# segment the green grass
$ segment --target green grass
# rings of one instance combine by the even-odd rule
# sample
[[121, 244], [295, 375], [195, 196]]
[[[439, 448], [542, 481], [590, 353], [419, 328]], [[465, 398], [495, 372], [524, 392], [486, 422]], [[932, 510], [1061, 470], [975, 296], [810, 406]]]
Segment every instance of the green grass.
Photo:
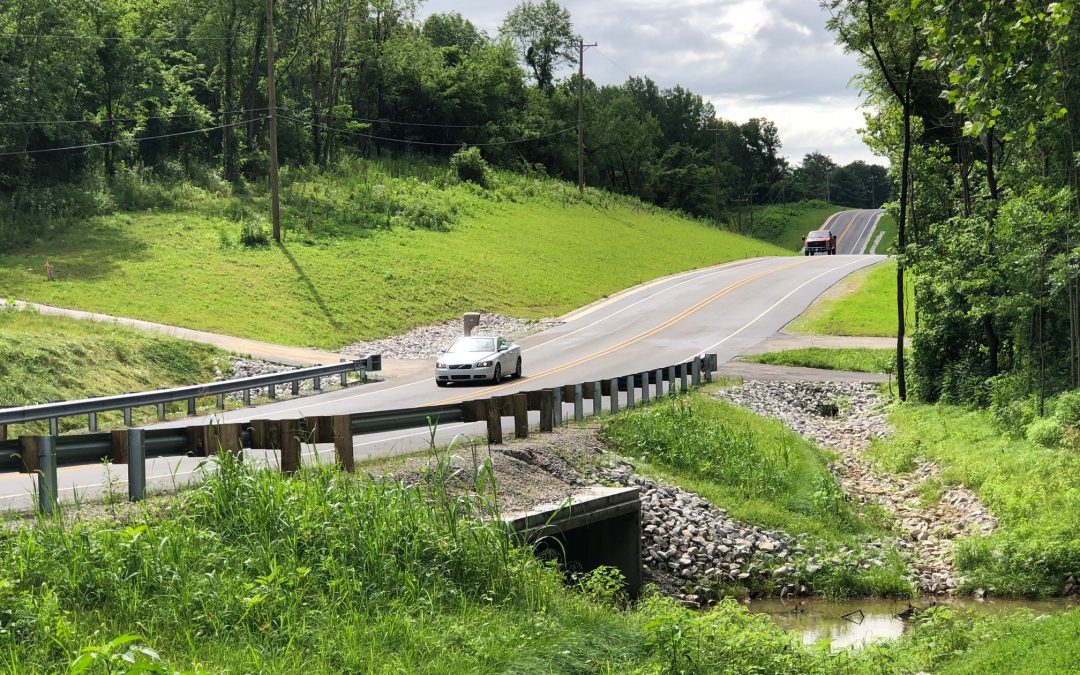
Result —
[[1006, 619], [991, 621], [981, 625], [982, 630], [975, 634], [971, 646], [960, 656], [953, 657], [944, 663], [941, 672], [951, 675], [980, 675], [986, 673], [1075, 673], [1080, 663], [1080, 610], [1074, 610], [1067, 613], [1038, 617], [1025, 613]]
[[772, 243], [791, 252], [800, 252], [803, 244], [802, 239], [808, 232], [820, 228], [831, 215], [847, 210], [847, 207], [829, 205], [821, 201], [809, 201], [800, 203], [766, 206], [755, 211], [755, 222], [754, 237]]
[[868, 254], [874, 243], [877, 239], [879, 233], [885, 233], [875, 251], [876, 254], [892, 254], [897, 234], [897, 225], [894, 217], [890, 213], [885, 213], [879, 221], [867, 247]]
[[[827, 550], [842, 546], [858, 548], [868, 535], [885, 535], [884, 515], [874, 510], [856, 512], [827, 468], [830, 456], [777, 421], [761, 417], [711, 397], [708, 393], [698, 393], [684, 399], [666, 400], [646, 408], [626, 412], [606, 422], [603, 435], [616, 451], [644, 461], [640, 470], [699, 494], [724, 509], [735, 519], [794, 534], [807, 534], [819, 540]], [[900, 560], [892, 560], [886, 568], [855, 573], [836, 567], [823, 570], [811, 579], [818, 593], [832, 596], [867, 595], [904, 595], [911, 592]]]
[[[853, 274], [836, 289], [836, 295], [828, 294], [814, 304], [787, 328], [793, 333], [813, 335], [839, 335], [893, 337], [897, 335], [896, 284], [896, 264], [892, 260]], [[908, 334], [912, 331], [914, 325], [912, 307], [912, 283], [910, 273], [906, 275], [907, 299], [905, 316]]]
[[[494, 187], [486, 190], [449, 179], [445, 168], [427, 163], [344, 161], [328, 173], [293, 171], [285, 176], [283, 215], [285, 244], [251, 248], [239, 245], [240, 229], [265, 230], [266, 197], [261, 191], [236, 197], [220, 186], [196, 187], [190, 183], [170, 188], [134, 181], [128, 196], [114, 199], [117, 206], [142, 210], [110, 211], [88, 218], [69, 218], [69, 224], [0, 258], [0, 291], [25, 299], [287, 344], [335, 348], [352, 341], [395, 334], [417, 325], [452, 318], [467, 310], [499, 312], [530, 318], [558, 315], [635, 284], [669, 273], [749, 257], [790, 253], [766, 243], [734, 235], [632, 200], [589, 190], [583, 199], [570, 184], [506, 173], [494, 174]], [[40, 272], [45, 258], [56, 264], [59, 281], [46, 283]]]
[[944, 405], [905, 405], [896, 408], [890, 418], [897, 432], [891, 439], [874, 442], [869, 453], [885, 468], [895, 471], [909, 471], [916, 456], [937, 462], [944, 470], [939, 480], [943, 485], [962, 484], [971, 488], [999, 521], [999, 528], [989, 537], [968, 537], [957, 547], [955, 561], [969, 588], [984, 588], [1003, 595], [1054, 596], [1062, 593], [1069, 575], [1080, 580], [1080, 533], [1075, 525], [1080, 522], [1080, 455], [1073, 450], [1044, 448], [1024, 439], [1012, 439], [1003, 434], [989, 413]]
[[[227, 373], [229, 365], [226, 353], [209, 346], [175, 339], [155, 336], [109, 324], [44, 316], [32, 311], [0, 310], [0, 406], [19, 406], [116, 394], [213, 381], [215, 364]], [[68, 418], [63, 420], [63, 428], [85, 425], [85, 419]], [[11, 433], [28, 432], [29, 427], [15, 427]]]
[[889, 373], [895, 370], [896, 356], [894, 350], [886, 349], [856, 348], [804, 348], [747, 356], [746, 360], [764, 364], [871, 373]]

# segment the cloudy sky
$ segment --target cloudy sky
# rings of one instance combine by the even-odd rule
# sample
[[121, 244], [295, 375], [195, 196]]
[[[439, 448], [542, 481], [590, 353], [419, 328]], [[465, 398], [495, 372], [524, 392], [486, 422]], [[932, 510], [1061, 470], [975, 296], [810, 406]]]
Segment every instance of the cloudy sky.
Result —
[[[884, 164], [862, 144], [857, 131], [864, 123], [857, 90], [849, 83], [858, 70], [855, 58], [842, 53], [825, 27], [827, 16], [814, 0], [560, 0], [571, 12], [576, 31], [600, 47], [585, 54], [587, 75], [601, 84], [622, 83], [629, 73], [649, 76], [663, 88], [679, 84], [712, 100], [721, 117], [739, 122], [763, 116], [777, 123], [784, 146], [781, 152], [795, 162], [812, 150], [823, 152], [842, 164], [858, 159]], [[426, 0], [419, 15], [456, 10], [492, 35], [518, 0]]]

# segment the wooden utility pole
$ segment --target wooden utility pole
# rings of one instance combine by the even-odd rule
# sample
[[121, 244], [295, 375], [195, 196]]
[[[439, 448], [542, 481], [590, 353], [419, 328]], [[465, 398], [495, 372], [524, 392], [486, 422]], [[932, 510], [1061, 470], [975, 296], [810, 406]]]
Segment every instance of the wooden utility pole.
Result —
[[584, 176], [584, 58], [585, 48], [598, 46], [597, 43], [585, 44], [582, 39], [579, 39], [579, 70], [578, 93], [578, 154], [579, 192], [583, 194], [585, 185]]
[[269, 145], [269, 167], [271, 190], [273, 235], [275, 242], [281, 243], [280, 206], [280, 188], [278, 152], [276, 91], [274, 41], [273, 14], [273, 0], [266, 0], [267, 48], [267, 68], [268, 80], [267, 84], [269, 115], [269, 128], [270, 132]]

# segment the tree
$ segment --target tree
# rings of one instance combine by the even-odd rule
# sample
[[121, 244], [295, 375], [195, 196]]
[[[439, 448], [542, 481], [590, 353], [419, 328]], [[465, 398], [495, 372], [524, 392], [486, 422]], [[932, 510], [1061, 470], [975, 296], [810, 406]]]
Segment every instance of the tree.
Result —
[[543, 0], [537, 3], [527, 0], [508, 13], [501, 27], [502, 35], [516, 45], [525, 63], [531, 70], [537, 85], [541, 90], [552, 91], [555, 69], [564, 64], [574, 62], [577, 57], [573, 48], [577, 41], [573, 28], [569, 11], [553, 0]]

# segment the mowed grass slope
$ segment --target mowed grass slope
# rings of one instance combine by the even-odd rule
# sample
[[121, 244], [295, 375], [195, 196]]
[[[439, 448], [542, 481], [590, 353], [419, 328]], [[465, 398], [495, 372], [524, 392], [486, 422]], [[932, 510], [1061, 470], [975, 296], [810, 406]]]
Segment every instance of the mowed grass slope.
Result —
[[[449, 179], [445, 170], [426, 165], [423, 171], [392, 171], [380, 163], [348, 162], [325, 174], [298, 173], [285, 177], [285, 243], [252, 248], [237, 243], [243, 224], [265, 227], [260, 214], [268, 211], [264, 195], [233, 196], [228, 190], [185, 186], [158, 200], [146, 200], [154, 209], [104, 214], [80, 221], [28, 247], [0, 257], [0, 291], [23, 299], [288, 344], [334, 348], [353, 341], [389, 335], [472, 310], [506, 313], [526, 318], [556, 316], [622, 289], [670, 273], [749, 257], [790, 253], [766, 243], [734, 235], [635, 201], [591, 191], [582, 199], [569, 184], [499, 173], [488, 190]], [[60, 281], [45, 283], [40, 271], [46, 258], [56, 265]]]
[[[897, 336], [896, 263], [891, 260], [855, 273], [812, 305], [805, 313], [789, 325], [788, 330], [796, 334], [892, 337]], [[913, 288], [910, 274], [906, 276], [905, 319], [908, 335], [913, 329]]]
[[831, 215], [847, 210], [847, 207], [830, 205], [822, 201], [808, 201], [796, 203], [766, 206], [755, 212], [755, 227], [753, 233], [755, 237], [774, 244], [792, 252], [802, 251], [802, 240], [808, 232], [821, 228]]
[[873, 373], [887, 373], [895, 371], [896, 359], [896, 351], [888, 349], [858, 348], [822, 348], [812, 347], [759, 354], [746, 357], [748, 361], [772, 365], [812, 368], [831, 370]]
[[[229, 366], [226, 353], [206, 345], [151, 335], [109, 324], [44, 316], [31, 312], [0, 309], [0, 407], [27, 405], [108, 395], [214, 381], [215, 365], [226, 371]], [[86, 421], [72, 418], [63, 420], [65, 424], [82, 424]]]

